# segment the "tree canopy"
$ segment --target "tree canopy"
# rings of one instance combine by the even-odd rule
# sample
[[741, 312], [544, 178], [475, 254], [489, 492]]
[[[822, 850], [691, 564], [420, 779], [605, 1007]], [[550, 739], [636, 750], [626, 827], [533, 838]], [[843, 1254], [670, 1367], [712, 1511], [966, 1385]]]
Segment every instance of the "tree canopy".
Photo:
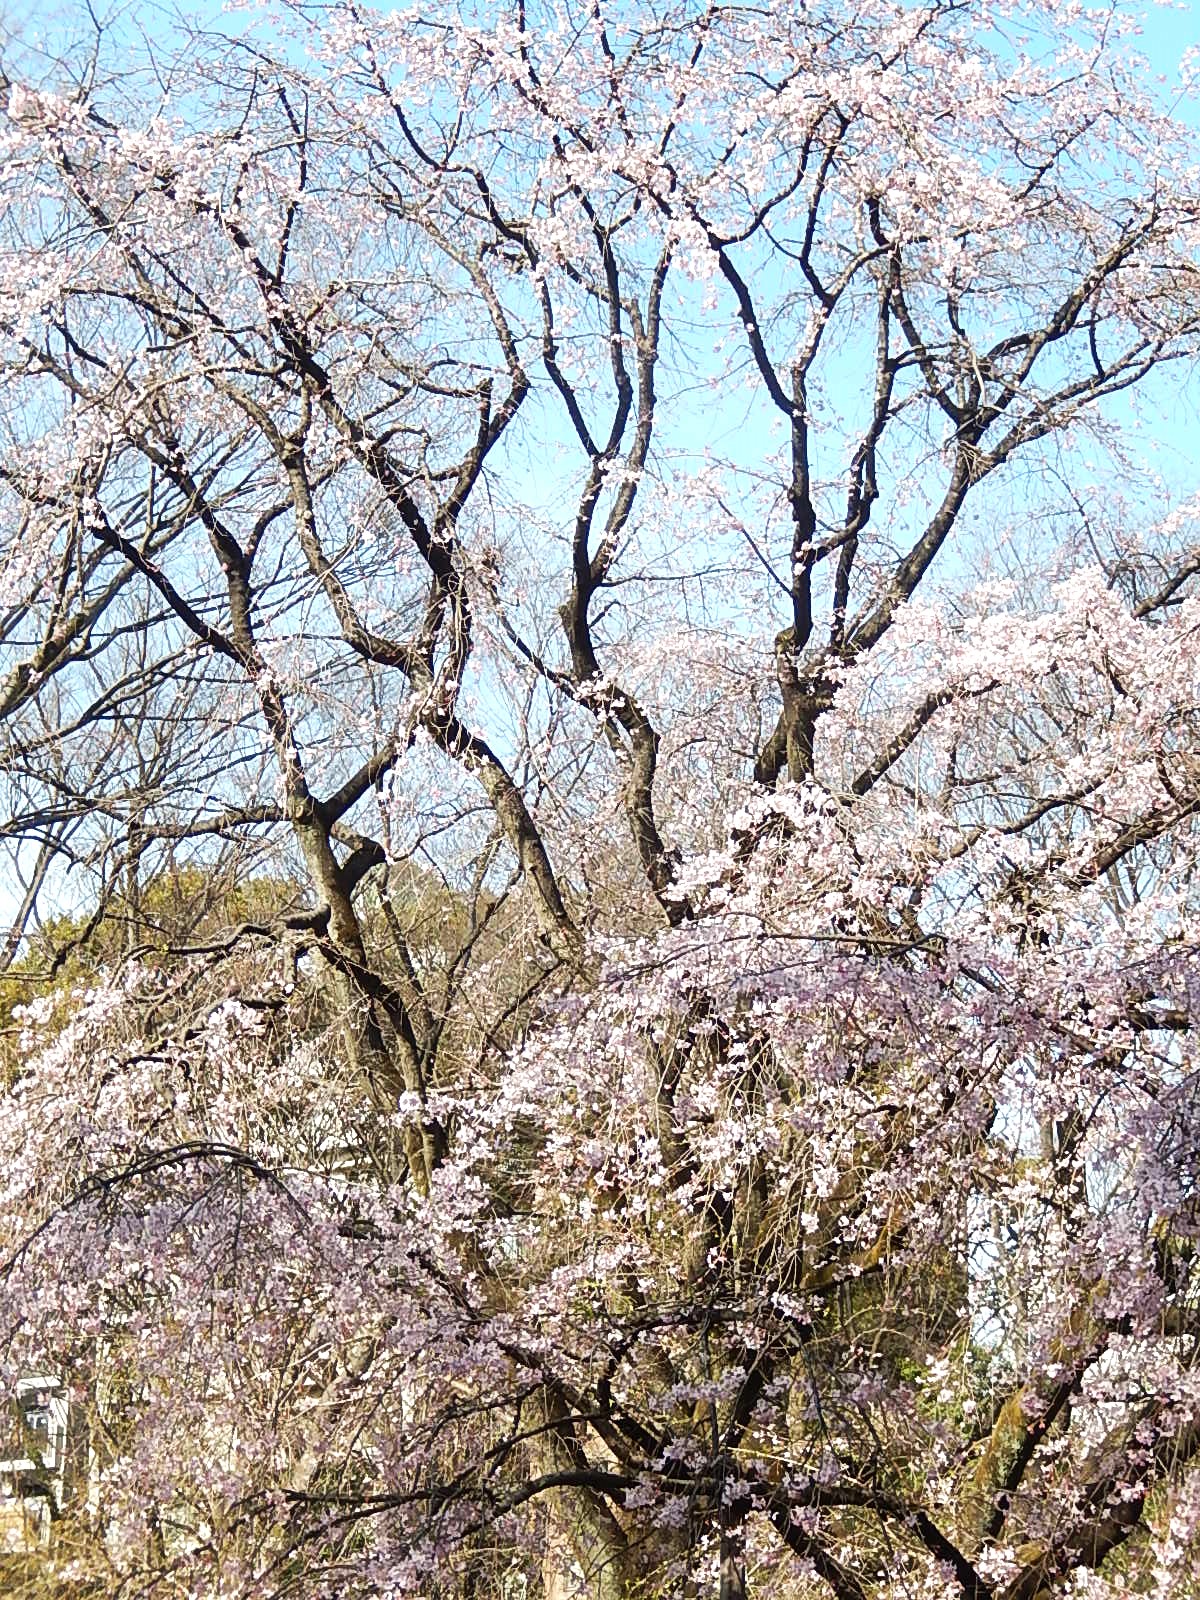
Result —
[[701, 1600], [1126, 1600], [1200, 1590], [1200, 1100], [1197, 1095], [1200, 550], [1192, 506], [1148, 485], [1135, 401], [1200, 354], [1200, 174], [1181, 108], [1156, 95], [1130, 13], [1019, 0], [507, 3], [369, 12], [355, 3], [239, 11], [218, 30], [87, 17], [53, 49], [14, 35], [0, 53], [0, 829], [11, 870], [0, 988], [8, 1028], [0, 1096], [0, 1381], [53, 1372], [71, 1396], [69, 1483], [48, 1544], [0, 1573], [67, 1593], [242, 1600]]

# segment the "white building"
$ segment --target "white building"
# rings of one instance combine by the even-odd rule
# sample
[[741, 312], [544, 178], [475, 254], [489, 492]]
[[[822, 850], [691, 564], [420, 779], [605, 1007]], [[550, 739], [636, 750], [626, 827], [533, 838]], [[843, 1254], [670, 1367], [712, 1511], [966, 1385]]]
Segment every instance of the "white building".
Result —
[[67, 1455], [68, 1402], [66, 1389], [55, 1376], [34, 1373], [17, 1381], [14, 1394], [16, 1428], [10, 1454], [0, 1457], [0, 1556], [26, 1554], [48, 1545], [51, 1520], [59, 1515], [63, 1506]]

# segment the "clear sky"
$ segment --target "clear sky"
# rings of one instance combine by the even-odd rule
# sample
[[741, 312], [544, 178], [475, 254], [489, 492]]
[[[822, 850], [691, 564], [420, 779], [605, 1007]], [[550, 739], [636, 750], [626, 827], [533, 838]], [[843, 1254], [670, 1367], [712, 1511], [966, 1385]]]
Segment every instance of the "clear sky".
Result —
[[[1122, 410], [1134, 427], [1134, 461], [1163, 479], [1162, 502], [1200, 490], [1200, 372], [1181, 366], [1161, 369]], [[110, 6], [94, 0], [95, 13], [117, 38], [126, 37], [134, 50], [141, 36], [159, 40], [169, 33], [171, 17], [208, 25], [236, 37], [251, 24], [246, 10], [225, 8], [214, 0], [177, 8], [141, 0]], [[1140, 47], [1147, 60], [1147, 72], [1160, 78], [1163, 97], [1171, 96], [1181, 61], [1189, 51], [1196, 52], [1200, 71], [1200, 9], [1184, 0], [1180, 3], [1146, 6]], [[49, 60], [65, 40], [86, 37], [90, 24], [86, 5], [50, 0], [0, 0], [0, 26], [40, 46]], [[1197, 133], [1197, 158], [1200, 163], [1200, 99], [1179, 102], [1179, 113]], [[747, 426], [745, 415], [729, 416], [727, 432], [733, 437]], [[0, 881], [0, 932], [2, 936], [10, 901]], [[538, 463], [543, 487], [548, 483], [545, 457]], [[1072, 458], [1077, 470], [1087, 455], [1076, 448]], [[1010, 504], [1020, 505], [1020, 489], [1014, 488]], [[1097, 462], [1097, 480], [1105, 477], [1104, 462]], [[478, 0], [481, 9], [487, 9], [488, 0]]]

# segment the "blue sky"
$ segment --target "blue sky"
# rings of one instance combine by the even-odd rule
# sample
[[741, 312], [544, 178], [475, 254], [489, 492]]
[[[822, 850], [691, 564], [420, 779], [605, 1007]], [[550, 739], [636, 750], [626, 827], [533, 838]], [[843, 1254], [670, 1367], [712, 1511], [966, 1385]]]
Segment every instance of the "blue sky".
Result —
[[[1200, 485], [1200, 373], [1181, 365], [1163, 369], [1139, 391], [1137, 399], [1121, 406], [1128, 420], [1136, 423], [1133, 451], [1136, 480], [1153, 472], [1165, 481], [1160, 504], [1195, 491]], [[1169, 95], [1181, 57], [1190, 49], [1200, 49], [1200, 10], [1188, 3], [1147, 7], [1140, 45], [1151, 73], [1162, 76], [1162, 94]], [[39, 0], [10, 0], [3, 13], [9, 28], [31, 41], [39, 39], [50, 56], [57, 40], [86, 32], [88, 14], [81, 4], [46, 4]], [[106, 12], [97, 7], [98, 16], [112, 15], [112, 32], [133, 42], [143, 33], [160, 38], [169, 31], [171, 8], [136, 0]], [[235, 36], [249, 25], [245, 12], [226, 11], [212, 0], [186, 9], [188, 23], [204, 22]], [[746, 429], [746, 414], [734, 416], [731, 411], [725, 418], [708, 418], [707, 435], [733, 435]], [[1180, 113], [1197, 132], [1197, 158], [1200, 162], [1200, 100], [1180, 106]], [[1088, 476], [1087, 447], [1073, 447], [1068, 461], [1075, 472]], [[1019, 514], [1023, 491], [1016, 483], [1001, 496]], [[1112, 471], [1098, 451], [1094, 475], [1099, 483]], [[1135, 482], [1135, 493], [1143, 493], [1147, 516], [1154, 514], [1153, 493]], [[548, 476], [545, 454], [536, 462], [544, 494]], [[0, 931], [5, 924], [5, 893], [0, 886]]]

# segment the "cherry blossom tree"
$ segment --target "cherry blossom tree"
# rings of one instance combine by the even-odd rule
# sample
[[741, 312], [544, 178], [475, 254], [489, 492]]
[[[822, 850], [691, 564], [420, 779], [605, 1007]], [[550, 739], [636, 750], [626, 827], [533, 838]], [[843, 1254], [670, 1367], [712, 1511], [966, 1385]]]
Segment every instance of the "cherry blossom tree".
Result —
[[1018, 1600], [1193, 1593], [1200, 1535], [1200, 1112], [1191, 1044], [1197, 979], [1197, 554], [1191, 510], [1139, 496], [1130, 399], [1197, 355], [1200, 200], [1185, 130], [1149, 95], [1126, 12], [1020, 3], [531, 8], [368, 12], [353, 4], [239, 14], [236, 35], [86, 33], [50, 61], [16, 39], [4, 59], [0, 239], [2, 828], [17, 888], [1, 961], [19, 1030], [0, 1085], [0, 1375], [60, 1371], [74, 1399], [73, 1488], [46, 1558], [55, 1582], [110, 1595], [654, 1597]]

